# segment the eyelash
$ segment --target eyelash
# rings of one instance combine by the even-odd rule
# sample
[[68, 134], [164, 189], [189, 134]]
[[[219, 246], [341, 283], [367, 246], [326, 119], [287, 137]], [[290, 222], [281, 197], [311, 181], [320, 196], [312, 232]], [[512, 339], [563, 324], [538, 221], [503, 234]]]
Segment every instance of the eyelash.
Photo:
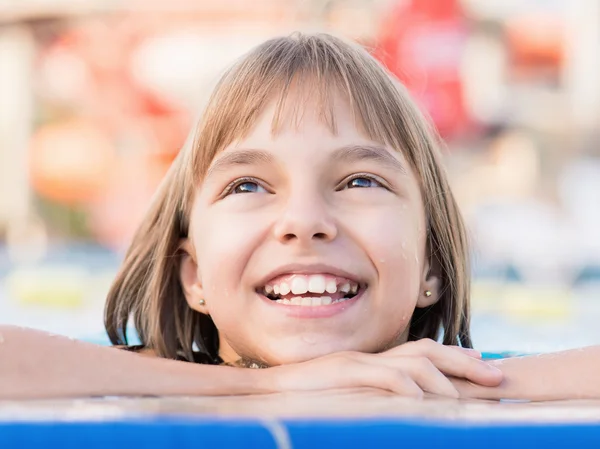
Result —
[[255, 178], [251, 177], [241, 177], [243, 178], [238, 178], [233, 181], [226, 186], [220, 197], [224, 197], [228, 196], [233, 193], [236, 188], [242, 184], [251, 182], [256, 184], [264, 188], [259, 180]]
[[381, 178], [377, 176], [367, 173], [357, 173], [345, 179], [341, 185], [340, 183], [340, 188], [337, 190], [342, 190], [346, 188], [347, 185], [356, 179], [368, 179], [377, 183], [382, 188], [389, 190], [385, 181]]
[[[365, 173], [357, 173], [345, 179], [337, 190], [344, 190], [349, 183], [356, 179], [368, 179], [377, 183], [382, 188], [389, 190], [384, 181], [379, 177], [371, 174]], [[232, 194], [236, 188], [243, 184], [248, 182], [256, 184], [264, 188], [259, 180], [255, 178], [251, 177], [243, 177], [234, 180], [226, 186], [221, 196], [223, 198]]]

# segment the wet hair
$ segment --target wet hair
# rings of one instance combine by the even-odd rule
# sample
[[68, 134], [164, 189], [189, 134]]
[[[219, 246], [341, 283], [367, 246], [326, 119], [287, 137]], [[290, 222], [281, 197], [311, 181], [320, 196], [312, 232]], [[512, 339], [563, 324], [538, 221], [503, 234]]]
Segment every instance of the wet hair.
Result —
[[410, 324], [409, 341], [424, 338], [438, 339], [443, 332], [442, 343], [472, 347], [469, 330], [469, 298], [470, 278], [468, 246], [463, 222], [442, 165], [439, 139], [434, 129], [413, 102], [403, 86], [363, 47], [326, 34], [295, 34], [266, 41], [242, 57], [223, 75], [212, 94], [198, 126], [193, 142], [182, 149], [167, 174], [134, 238], [108, 295], [105, 313], [105, 327], [113, 344], [126, 346], [128, 324], [131, 318], [143, 345], [163, 357], [202, 361], [206, 363], [219, 363], [219, 340], [217, 328], [210, 317], [192, 310], [187, 303], [180, 283], [179, 272], [182, 257], [181, 242], [188, 234], [190, 208], [195, 190], [200, 184], [215, 156], [227, 146], [250, 132], [264, 109], [275, 102], [276, 108], [271, 130], [276, 133], [285, 121], [301, 122], [303, 109], [309, 103], [300, 99], [310, 98], [310, 107], [316, 107], [319, 118], [335, 133], [337, 128], [333, 107], [334, 97], [341, 95], [349, 102], [358, 125], [365, 135], [402, 153], [419, 181], [423, 199], [427, 228], [427, 254], [441, 281], [441, 297], [434, 305], [415, 310]]

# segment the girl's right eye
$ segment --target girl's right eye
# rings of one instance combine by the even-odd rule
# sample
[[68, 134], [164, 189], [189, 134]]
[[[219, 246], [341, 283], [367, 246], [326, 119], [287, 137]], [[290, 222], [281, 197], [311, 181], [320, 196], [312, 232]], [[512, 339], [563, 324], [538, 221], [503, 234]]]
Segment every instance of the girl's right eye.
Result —
[[258, 193], [265, 193], [268, 191], [260, 185], [258, 181], [253, 178], [242, 178], [235, 180], [227, 186], [222, 196], [227, 196], [233, 194]]

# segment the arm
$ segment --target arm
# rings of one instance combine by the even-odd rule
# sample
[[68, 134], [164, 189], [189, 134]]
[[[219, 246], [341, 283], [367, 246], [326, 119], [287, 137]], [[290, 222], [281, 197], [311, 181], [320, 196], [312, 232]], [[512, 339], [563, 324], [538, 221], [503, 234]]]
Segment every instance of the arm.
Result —
[[11, 326], [0, 325], [0, 399], [16, 399], [122, 395], [126, 396], [147, 395], [218, 395], [266, 393], [275, 391], [264, 372], [230, 367], [201, 365], [143, 356], [128, 352], [86, 343], [59, 336], [52, 336], [43, 332]]
[[488, 365], [466, 353], [425, 339], [390, 350], [387, 355], [346, 352], [335, 353], [304, 362], [259, 370], [187, 363], [157, 358], [148, 353], [144, 356], [107, 347], [103, 347], [27, 329], [0, 325], [0, 399], [55, 398], [97, 396], [136, 396], [140, 395], [173, 396], [177, 395], [200, 396], [257, 394], [287, 391], [308, 391], [363, 387], [372, 387], [407, 396], [421, 397], [424, 391], [455, 397], [459, 394], [439, 370], [485, 385], [497, 385], [501, 380], [501, 372], [490, 369]]
[[586, 348], [534, 356], [518, 357], [510, 359], [496, 360], [489, 363], [500, 369], [504, 375], [504, 379], [498, 387], [483, 387], [461, 380], [453, 379], [453, 383], [460, 393], [461, 397], [485, 399], [520, 399], [536, 401], [576, 399], [600, 399], [600, 345]]

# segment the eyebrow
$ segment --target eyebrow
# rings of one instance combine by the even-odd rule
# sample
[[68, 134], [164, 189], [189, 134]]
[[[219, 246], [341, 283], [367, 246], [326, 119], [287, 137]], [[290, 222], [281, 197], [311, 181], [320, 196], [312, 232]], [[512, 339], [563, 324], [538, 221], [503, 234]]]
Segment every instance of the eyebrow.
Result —
[[208, 170], [207, 173], [206, 178], [217, 172], [222, 172], [226, 171], [234, 166], [245, 166], [259, 164], [267, 164], [273, 162], [274, 156], [269, 152], [261, 150], [249, 150], [240, 150], [227, 153], [217, 159]]
[[[379, 164], [393, 169], [403, 174], [406, 174], [406, 170], [403, 164], [397, 159], [383, 146], [370, 144], [362, 145], [348, 145], [335, 149], [330, 159], [337, 163], [348, 162], [372, 161]], [[207, 171], [206, 179], [217, 172], [226, 172], [234, 166], [246, 166], [259, 164], [264, 165], [274, 162], [274, 154], [263, 150], [255, 149], [246, 149], [229, 152], [218, 158]]]
[[396, 158], [383, 146], [370, 144], [362, 145], [350, 145], [341, 147], [335, 150], [331, 157], [335, 162], [349, 162], [372, 161], [376, 163], [393, 169], [403, 174], [407, 173], [403, 164]]

